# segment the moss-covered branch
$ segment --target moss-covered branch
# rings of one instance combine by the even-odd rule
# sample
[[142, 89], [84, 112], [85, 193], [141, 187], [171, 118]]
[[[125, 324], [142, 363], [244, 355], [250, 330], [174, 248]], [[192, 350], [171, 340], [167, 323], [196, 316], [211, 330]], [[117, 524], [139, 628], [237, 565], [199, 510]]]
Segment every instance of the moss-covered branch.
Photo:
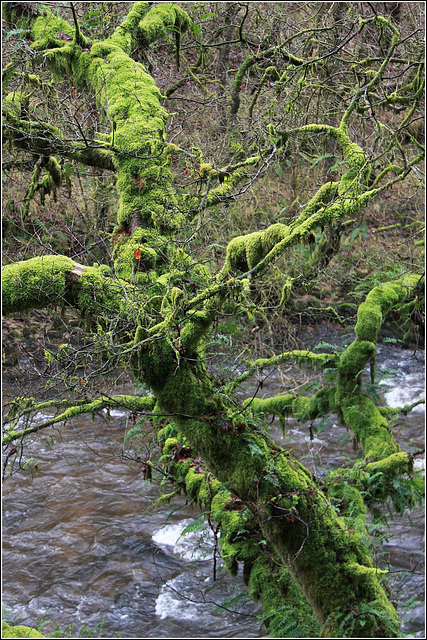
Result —
[[399, 32], [395, 26], [388, 20], [380, 16], [376, 16], [365, 20], [361, 19], [359, 25], [360, 33], [369, 24], [378, 24], [381, 28], [385, 28], [391, 31], [392, 36], [389, 48], [377, 71], [374, 71], [371, 78], [367, 84], [356, 91], [350, 103], [342, 117], [339, 128], [343, 131], [347, 131], [350, 117], [353, 113], [362, 95], [369, 93], [373, 88], [377, 86], [382, 77], [384, 72], [391, 60], [400, 36]]
[[165, 3], [152, 7], [141, 20], [138, 24], [138, 36], [143, 45], [147, 47], [154, 42], [165, 37], [170, 31], [180, 34], [184, 32], [192, 22], [187, 13], [175, 3]]
[[[324, 480], [327, 490], [335, 497], [340, 496], [341, 500], [352, 494], [358, 501], [367, 505], [377, 502], [385, 502], [389, 497], [400, 514], [406, 508], [413, 506], [419, 502], [423, 495], [423, 487], [421, 482], [418, 487], [413, 483], [407, 490], [405, 500], [398, 499], [399, 489], [398, 478], [403, 478], [402, 484], [409, 484], [413, 475], [413, 458], [410, 454], [399, 451], [377, 461], [368, 463], [362, 460], [349, 469], [341, 468], [331, 471]], [[347, 504], [343, 506], [347, 512], [351, 511], [351, 506]], [[347, 486], [348, 486], [346, 497], [343, 488]], [[362, 508], [358, 512], [367, 511]]]
[[70, 275], [76, 265], [71, 259], [63, 256], [46, 256], [8, 265], [2, 269], [2, 291], [3, 313], [7, 314], [32, 308], [41, 308], [51, 305], [64, 304], [69, 297], [69, 287]]
[[118, 30], [107, 40], [94, 42], [84, 48], [74, 40], [50, 48], [55, 35], [59, 31], [74, 34], [72, 27], [57, 20], [47, 8], [41, 12], [34, 7], [30, 15], [24, 11], [22, 16], [17, 15], [22, 11], [22, 4], [14, 4], [5, 10], [9, 21], [24, 21], [38, 50], [42, 50], [50, 67], [56, 76], [62, 78], [68, 76], [76, 88], [94, 90], [99, 106], [110, 120], [112, 125], [111, 146], [115, 153], [115, 164], [118, 175], [117, 187], [120, 194], [118, 217], [119, 230], [126, 232], [131, 224], [166, 230], [175, 229], [181, 223], [181, 216], [174, 209], [174, 197], [171, 187], [172, 176], [164, 141], [165, 122], [168, 116], [161, 104], [161, 94], [154, 81], [142, 65], [134, 61], [128, 54], [132, 46], [133, 34], [142, 41], [148, 43], [161, 36], [169, 28], [184, 30], [188, 22], [185, 12], [175, 5], [159, 5], [147, 13], [145, 3], [138, 4]]
[[[15, 90], [6, 96], [3, 106], [4, 119], [3, 124], [3, 139], [11, 141], [14, 146], [22, 150], [31, 152], [46, 157], [57, 155], [71, 159], [86, 165], [115, 171], [114, 154], [109, 147], [104, 145], [99, 141], [85, 145], [64, 139], [63, 133], [56, 127], [37, 118], [29, 120], [20, 118], [22, 109], [26, 101], [25, 95]], [[28, 107], [24, 110], [28, 112]]]
[[114, 162], [115, 154], [108, 148], [103, 147], [100, 143], [94, 143], [93, 146], [83, 146], [79, 143], [62, 140], [62, 135], [59, 137], [52, 136], [52, 131], [44, 124], [39, 122], [19, 120], [15, 120], [12, 126], [7, 126], [3, 128], [3, 139], [11, 141], [16, 148], [48, 157], [54, 155], [58, 155], [83, 164], [84, 165], [112, 171], [116, 170]]
[[111, 277], [110, 268], [106, 266], [83, 266], [64, 256], [43, 256], [7, 265], [2, 270], [2, 293], [3, 315], [35, 308], [39, 309], [51, 306], [61, 306], [70, 305], [76, 307], [82, 315], [92, 321], [103, 319], [107, 323], [109, 317], [122, 317], [124, 323], [132, 327], [138, 325], [144, 315], [144, 302], [146, 298], [142, 293], [138, 295], [130, 284]]
[[[263, 273], [290, 247], [300, 242], [315, 228], [337, 223], [355, 215], [367, 206], [369, 202], [381, 193], [403, 179], [424, 156], [423, 152], [408, 162], [404, 171], [380, 187], [367, 189], [361, 181], [361, 175], [367, 180], [369, 173], [369, 167], [365, 160], [365, 155], [360, 147], [352, 142], [346, 133], [339, 131], [338, 136], [342, 142], [351, 169], [343, 175], [338, 183], [327, 183], [321, 187], [298, 218], [288, 227], [279, 224], [273, 225], [263, 232], [257, 232], [236, 238], [229, 243], [222, 275], [232, 270], [245, 271], [238, 278], [257, 277]], [[331, 132], [335, 136], [338, 130], [332, 127], [320, 125], [307, 125], [312, 131]], [[310, 130], [303, 126], [301, 129]]]
[[[16, 430], [16, 420], [7, 430], [7, 435], [3, 436], [2, 441], [2, 445], [9, 444], [16, 440], [21, 439], [48, 427], [68, 420], [77, 416], [89, 413], [93, 414], [105, 408], [111, 409], [120, 407], [135, 412], [145, 412], [150, 411], [154, 408], [155, 402], [155, 398], [126, 395], [115, 395], [113, 396], [104, 396], [90, 402], [83, 402], [77, 405], [72, 406], [68, 406], [66, 410], [55, 416], [38, 424], [31, 425], [23, 429]], [[48, 403], [41, 403], [38, 405], [34, 405], [31, 409], [32, 412], [40, 410], [42, 405], [47, 406], [53, 406]]]
[[290, 52], [284, 49], [284, 45], [276, 47], [272, 47], [266, 50], [259, 55], [250, 54], [246, 56], [235, 77], [232, 91], [230, 112], [232, 116], [236, 115], [240, 106], [240, 92], [244, 78], [249, 69], [261, 61], [270, 58], [274, 59], [277, 55], [281, 55], [285, 61], [294, 66], [299, 66], [303, 64], [309, 64], [309, 62], [305, 62], [303, 59], [299, 58]]
[[[332, 362], [337, 368], [338, 373], [336, 387], [326, 387], [310, 397], [298, 396], [291, 394], [262, 399], [254, 398], [247, 401], [253, 411], [281, 416], [293, 416], [302, 422], [315, 419], [332, 411], [337, 411], [347, 426], [351, 428], [357, 440], [361, 445], [367, 459], [379, 460], [399, 451], [386, 417], [393, 414], [395, 410], [385, 411], [375, 405], [371, 399], [363, 393], [362, 378], [366, 365], [370, 363], [372, 380], [374, 375], [376, 344], [380, 328], [387, 314], [413, 296], [420, 279], [420, 275], [406, 275], [398, 280], [375, 287], [367, 296], [365, 301], [359, 306], [355, 330], [357, 339], [337, 358], [327, 354], [311, 354], [310, 358], [324, 365]], [[239, 377], [244, 380], [255, 371], [263, 366], [260, 360], [261, 367], [255, 363], [248, 373]], [[264, 361], [271, 364], [281, 355]]]
[[[201, 178], [216, 178], [220, 182], [217, 186], [209, 189], [203, 202], [204, 208], [208, 208], [232, 197], [237, 186], [246, 179], [254, 179], [247, 174], [247, 169], [261, 165], [264, 158], [260, 155], [256, 155], [248, 158], [240, 162], [233, 165], [228, 165], [219, 169], [214, 168], [210, 163], [201, 163], [200, 168], [200, 174]], [[187, 203], [193, 206], [197, 206], [194, 198], [192, 202]]]
[[406, 275], [393, 282], [389, 282], [374, 288], [367, 296], [365, 301], [359, 306], [355, 330], [356, 339], [341, 356], [338, 371], [336, 402], [339, 406], [345, 423], [350, 427], [363, 448], [366, 458], [376, 460], [389, 456], [399, 450], [386, 419], [370, 398], [362, 393], [362, 375], [367, 364], [371, 362], [371, 376], [374, 377], [376, 343], [383, 320], [390, 311], [397, 308], [415, 294], [415, 290], [420, 280], [420, 275]]
[[381, 414], [387, 417], [399, 414], [407, 415], [415, 408], [421, 404], [425, 404], [425, 400], [424, 398], [407, 405], [400, 407], [378, 407]]
[[250, 408], [254, 414], [261, 413], [280, 417], [283, 434], [286, 435], [285, 430], [285, 417], [288, 416], [295, 418], [301, 422], [312, 421], [326, 415], [335, 410], [335, 387], [325, 387], [311, 396], [306, 396], [291, 394], [275, 396], [261, 399], [257, 398], [250, 398], [245, 402], [245, 406]]
[[254, 361], [246, 372], [235, 378], [227, 387], [227, 392], [231, 391], [237, 386], [254, 375], [266, 368], [279, 366], [281, 364], [288, 361], [294, 361], [300, 364], [308, 364], [315, 368], [317, 367], [332, 366], [336, 363], [336, 358], [335, 354], [318, 354], [305, 350], [293, 350], [295, 351], [285, 352], [269, 358], [261, 358]]

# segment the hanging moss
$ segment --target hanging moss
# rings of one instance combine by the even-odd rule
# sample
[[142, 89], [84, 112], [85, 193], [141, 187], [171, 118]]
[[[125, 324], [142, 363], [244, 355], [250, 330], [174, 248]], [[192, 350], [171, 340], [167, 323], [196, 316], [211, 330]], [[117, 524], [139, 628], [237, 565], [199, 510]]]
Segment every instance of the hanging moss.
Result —
[[254, 413], [262, 413], [280, 416], [278, 417], [292, 416], [303, 422], [321, 417], [336, 409], [335, 398], [335, 387], [325, 387], [310, 397], [306, 396], [298, 396], [291, 394], [261, 399], [256, 398], [246, 402]]

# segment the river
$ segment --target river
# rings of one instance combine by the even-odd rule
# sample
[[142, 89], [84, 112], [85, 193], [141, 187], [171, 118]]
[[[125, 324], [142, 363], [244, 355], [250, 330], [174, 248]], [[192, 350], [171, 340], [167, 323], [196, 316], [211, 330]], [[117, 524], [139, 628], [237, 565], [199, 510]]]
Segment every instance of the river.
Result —
[[[3, 511], [3, 604], [7, 619], [30, 625], [41, 619], [46, 622], [44, 633], [51, 633], [57, 624], [63, 628], [72, 623], [68, 637], [89, 637], [87, 629], [96, 637], [143, 638], [247, 638], [265, 637], [258, 618], [259, 609], [242, 595], [242, 606], [236, 613], [226, 599], [244, 592], [241, 582], [220, 570], [214, 583], [212, 558], [213, 538], [209, 529], [180, 535], [184, 528], [200, 516], [181, 496], [151, 514], [147, 512], [150, 502], [160, 493], [157, 485], [144, 482], [139, 466], [119, 457], [130, 416], [119, 410], [91, 418], [82, 416], [51, 432], [54, 442], [43, 432], [29, 444], [27, 455], [34, 455], [40, 463], [37, 473], [17, 473], [4, 482]], [[424, 614], [421, 602], [405, 613], [405, 602], [416, 597], [423, 602], [424, 576], [423, 564], [424, 532], [423, 509], [417, 508], [393, 522], [388, 537], [378, 551], [380, 563], [390, 562], [394, 594], [400, 595], [399, 604], [407, 637], [424, 637]], [[311, 437], [308, 428], [289, 419], [286, 445], [320, 476], [325, 469], [343, 464], [346, 457], [354, 458], [351, 439], [347, 430], [332, 419], [327, 423], [316, 423]], [[382, 393], [384, 402], [392, 406], [407, 404], [422, 396], [424, 388], [423, 355], [388, 343], [379, 346], [377, 367], [380, 377], [384, 376]], [[420, 405], [397, 424], [397, 436], [405, 451], [424, 449], [424, 405]], [[264, 382], [261, 394], [272, 395], [283, 385], [283, 378], [274, 371]], [[129, 382], [114, 391], [133, 393], [134, 387]], [[272, 424], [273, 437], [283, 442], [279, 428]], [[6, 380], [4, 394], [13, 392]], [[415, 467], [422, 469], [423, 461], [418, 459]]]

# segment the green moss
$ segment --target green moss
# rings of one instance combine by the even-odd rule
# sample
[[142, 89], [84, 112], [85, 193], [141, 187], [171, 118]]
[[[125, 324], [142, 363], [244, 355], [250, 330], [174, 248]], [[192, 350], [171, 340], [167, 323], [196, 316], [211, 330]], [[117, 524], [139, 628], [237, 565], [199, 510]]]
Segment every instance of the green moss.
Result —
[[[169, 381], [172, 373], [176, 370], [178, 365], [176, 352], [165, 339], [149, 341], [142, 345], [132, 358], [132, 364], [133, 372], [136, 378], [142, 380], [152, 388], [156, 394], [160, 393], [165, 382]], [[140, 326], [135, 335], [135, 345], [138, 345], [141, 341], [146, 340], [149, 336], [148, 332]], [[173, 379], [169, 382], [173, 386]], [[166, 412], [171, 413], [167, 408]]]
[[261, 599], [263, 611], [263, 622], [270, 637], [318, 637], [319, 629], [309, 606], [293, 579], [290, 573], [283, 568], [269, 563], [267, 557], [259, 556], [251, 567], [249, 582], [249, 594], [255, 599]]
[[359, 340], [370, 340], [372, 343], [377, 341], [379, 331], [382, 324], [383, 318], [381, 311], [381, 306], [372, 302], [368, 302], [359, 306], [358, 315], [358, 323], [356, 326], [356, 332]]
[[198, 502], [202, 508], [206, 510], [210, 510], [211, 506], [212, 499], [218, 491], [222, 490], [222, 484], [210, 473], [204, 474], [198, 490]]
[[419, 276], [413, 275], [406, 275], [398, 280], [375, 287], [367, 296], [365, 301], [359, 306], [355, 331], [357, 336], [355, 341], [349, 346], [341, 356], [338, 368], [338, 377], [336, 390], [335, 401], [340, 410], [345, 423], [352, 429], [357, 440], [363, 447], [366, 457], [377, 460], [390, 455], [399, 450], [394, 441], [386, 419], [370, 399], [361, 392], [362, 380], [362, 374], [368, 361], [373, 368], [375, 353], [375, 345], [381, 325], [387, 313], [393, 308], [405, 301], [413, 292], [415, 287], [419, 281]]
[[[167, 250], [168, 244], [166, 238], [160, 236], [149, 230], [139, 228], [129, 237], [125, 235], [114, 245], [113, 252], [115, 270], [118, 276], [130, 282], [134, 282], [141, 285], [154, 282], [165, 269], [161, 267], [165, 260], [163, 251]], [[135, 251], [139, 252], [139, 257], [135, 257]]]
[[344, 421], [352, 430], [358, 440], [363, 448], [366, 458], [370, 459], [377, 460], [390, 455], [398, 451], [398, 446], [394, 441], [391, 431], [386, 420], [369, 397], [359, 393], [341, 400], [340, 404]]
[[321, 417], [334, 410], [335, 406], [335, 389], [326, 387], [316, 392], [312, 397], [304, 396], [297, 396], [290, 394], [283, 396], [276, 396], [269, 398], [259, 399], [257, 398], [248, 400], [251, 410], [255, 413], [264, 413], [281, 417], [292, 416], [303, 422]]
[[62, 256], [43, 256], [5, 266], [2, 271], [3, 301], [3, 313], [7, 314], [32, 308], [40, 308], [50, 305], [63, 305], [67, 298], [67, 275], [73, 270], [75, 263], [69, 258]]
[[361, 480], [361, 473], [368, 486], [369, 480], [369, 476], [358, 467], [357, 470], [348, 470], [339, 468], [330, 472], [325, 480], [325, 484], [328, 489], [328, 495], [336, 501], [335, 504], [339, 507], [340, 516], [345, 517], [347, 525], [350, 529], [356, 527], [358, 531], [362, 531], [367, 538], [366, 520], [367, 512], [364, 496], [361, 492], [366, 490], [365, 484]]
[[185, 461], [179, 461], [175, 463], [174, 476], [175, 481], [181, 486], [184, 485], [185, 487], [185, 480], [188, 473], [190, 469], [193, 461], [189, 459]]
[[288, 235], [289, 229], [288, 226], [278, 223], [269, 227], [264, 232], [256, 232], [235, 238], [229, 242], [227, 249], [226, 261], [224, 271], [240, 271], [244, 272], [251, 269], [262, 260], [265, 256], [274, 246], [277, 243]]
[[110, 408], [123, 407], [131, 411], [138, 412], [143, 412], [152, 410], [155, 400], [149, 397], [142, 397], [119, 394], [117, 395], [108, 397], [104, 396], [87, 403], [81, 403], [75, 406], [69, 406], [67, 401], [61, 403], [56, 401], [44, 403], [39, 403], [37, 407], [32, 407], [31, 411], [44, 406], [54, 406], [57, 408], [62, 405], [67, 407], [64, 411], [43, 422], [42, 425], [34, 424], [19, 431], [8, 430], [7, 435], [1, 439], [4, 445], [38, 431], [43, 428], [66, 421], [77, 416], [85, 414], [93, 414], [105, 408]]
[[374, 288], [367, 296], [365, 301], [359, 306], [357, 319], [357, 323], [355, 329], [358, 340], [369, 340], [376, 342], [379, 330], [386, 315], [395, 307], [400, 303], [404, 302], [413, 292], [415, 287], [419, 281], [420, 275], [405, 275], [398, 280], [386, 283]]
[[18, 91], [14, 91], [7, 94], [3, 101], [3, 112], [15, 118], [19, 118], [21, 113], [21, 109], [22, 101], [24, 97], [22, 93]]
[[179, 444], [179, 440], [176, 438], [168, 438], [165, 443], [163, 447], [163, 453], [166, 455], [170, 453], [173, 448], [175, 448], [175, 446]]
[[[368, 464], [364, 461], [359, 461], [352, 467], [348, 469], [341, 468], [330, 472], [325, 479], [325, 483], [328, 488], [329, 494], [340, 501], [341, 514], [352, 519], [356, 518], [359, 523], [365, 519], [367, 503], [378, 502], [384, 503], [389, 497], [399, 513], [406, 507], [411, 507], [421, 498], [415, 486], [411, 484], [409, 479], [412, 473], [412, 461], [410, 456], [403, 452], [397, 452], [377, 461]], [[401, 485], [407, 488], [403, 499]], [[395, 481], [400, 477], [400, 482]]]
[[[223, 180], [218, 186], [212, 189], [211, 188], [204, 201], [206, 207], [208, 207], [221, 202], [232, 194], [237, 184], [243, 180], [248, 175], [244, 169], [247, 167], [258, 165], [261, 161], [262, 157], [258, 155], [250, 157], [234, 166], [229, 167], [225, 167], [215, 174]], [[196, 199], [190, 199], [186, 204], [189, 206], [193, 206], [197, 204]]]
[[[110, 271], [107, 266], [83, 267], [65, 256], [43, 256], [5, 266], [2, 271], [3, 283], [3, 310], [5, 314], [32, 308], [40, 308], [50, 305], [62, 306], [67, 303], [76, 305], [83, 315], [98, 321], [102, 318], [107, 318], [109, 314], [116, 316], [120, 312], [129, 319], [133, 318], [136, 323], [141, 319], [144, 311], [137, 296], [126, 296], [127, 282], [115, 282], [105, 273]], [[75, 269], [75, 274], [70, 274]]]
[[[154, 81], [141, 64], [132, 60], [126, 52], [129, 43], [125, 34], [135, 28], [137, 18], [146, 12], [142, 9], [136, 8], [128, 23], [109, 40], [93, 43], [89, 51], [84, 51], [75, 41], [65, 44], [61, 41], [44, 54], [50, 67], [59, 78], [72, 76], [74, 85], [82, 89], [89, 88], [95, 93], [98, 105], [112, 122], [112, 145], [119, 152], [116, 156], [116, 166], [118, 174], [117, 185], [120, 195], [118, 223], [124, 229], [135, 217], [147, 226], [155, 226], [160, 229], [174, 229], [181, 224], [182, 218], [178, 211], [174, 209], [174, 197], [171, 186], [172, 175], [168, 167], [171, 158], [164, 153], [164, 127], [168, 114], [160, 104], [161, 94]], [[51, 38], [59, 31], [69, 35], [74, 31], [63, 21], [58, 21], [48, 9], [34, 21], [32, 27], [38, 48], [50, 46], [44, 39], [38, 39], [43, 35]], [[186, 22], [185, 13], [180, 8], [170, 5], [160, 5], [144, 16], [161, 14], [174, 15], [176, 24], [183, 30]], [[127, 43], [124, 51], [118, 44], [124, 38]]]
[[45, 638], [45, 636], [35, 629], [27, 626], [21, 625], [14, 626], [9, 624], [6, 622], [2, 622], [2, 638]]
[[135, 2], [121, 24], [117, 28], [111, 37], [110, 40], [128, 54], [130, 54], [136, 42], [138, 35], [138, 25], [149, 9], [149, 3], [145, 2]]
[[196, 472], [194, 468], [190, 467], [187, 474], [185, 478], [186, 493], [192, 500], [196, 500], [198, 497], [198, 493], [202, 483], [204, 475]]
[[31, 24], [31, 31], [34, 41], [41, 41], [47, 39], [57, 39], [57, 36], [64, 34], [72, 38], [74, 35], [74, 30], [68, 22], [60, 18], [51, 11], [44, 9], [43, 14], [39, 15]]
[[[76, 303], [83, 317], [96, 321], [102, 320], [117, 314], [120, 310], [124, 311], [122, 304], [122, 297], [118, 293], [122, 285], [118, 283], [115, 288], [113, 281], [105, 275], [103, 267], [85, 267], [83, 273], [79, 276], [75, 286], [75, 297]], [[131, 318], [131, 304], [128, 308], [129, 315]]]
[[165, 37], [168, 32], [184, 32], [190, 24], [191, 20], [187, 14], [182, 8], [175, 4], [169, 4], [165, 3], [154, 7], [140, 20], [138, 27], [139, 31], [138, 36], [143, 46], [147, 46], [155, 41]]
[[362, 376], [366, 363], [372, 358], [376, 350], [375, 343], [370, 341], [362, 340], [356, 340], [349, 346], [341, 356], [338, 367], [338, 374], [336, 403], [339, 405], [341, 397], [345, 397], [349, 394], [357, 393], [361, 389]]
[[50, 155], [47, 166], [47, 171], [49, 172], [53, 185], [56, 187], [60, 186], [62, 178], [62, 173], [59, 162], [57, 161], [55, 157], [51, 156]]
[[252, 55], [247, 55], [244, 60], [235, 77], [232, 95], [231, 108], [231, 115], [237, 114], [240, 104], [240, 91], [244, 77], [249, 68], [254, 65], [257, 61], [256, 57]]
[[45, 7], [37, 4], [7, 2], [2, 2], [3, 15], [8, 22], [18, 28], [23, 29], [28, 29], [28, 35], [33, 42], [32, 47], [36, 49], [43, 49], [61, 46], [64, 42], [60, 39], [63, 35], [73, 38], [74, 31], [70, 24], [53, 13]]
[[319, 188], [315, 195], [308, 201], [300, 215], [291, 223], [290, 228], [292, 230], [300, 225], [305, 220], [315, 213], [322, 209], [329, 203], [330, 203], [337, 193], [339, 184], [338, 182], [327, 182]]
[[378, 461], [367, 464], [365, 468], [365, 472], [371, 475], [377, 473], [381, 473], [385, 476], [391, 477], [396, 476], [404, 472], [410, 472], [412, 462], [409, 454], [402, 452], [392, 454]]

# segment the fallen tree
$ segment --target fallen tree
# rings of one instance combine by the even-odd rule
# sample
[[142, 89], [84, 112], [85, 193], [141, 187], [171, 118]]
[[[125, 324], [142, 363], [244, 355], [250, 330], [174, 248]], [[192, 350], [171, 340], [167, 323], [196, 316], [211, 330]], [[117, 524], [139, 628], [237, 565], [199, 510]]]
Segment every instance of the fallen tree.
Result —
[[[246, 372], [225, 386], [219, 385], [205, 362], [205, 342], [229, 297], [250, 309], [251, 287], [273, 264], [320, 229], [335, 229], [356, 215], [388, 189], [405, 179], [424, 155], [420, 144], [397, 165], [386, 156], [383, 168], [374, 172], [371, 154], [350, 136], [349, 122], [376, 102], [408, 104], [401, 126], [407, 125], [424, 88], [420, 67], [399, 94], [379, 96], [379, 87], [400, 42], [399, 32], [388, 19], [376, 16], [360, 20], [354, 30], [354, 38], [369, 26], [388, 32], [388, 50], [348, 99], [337, 124], [312, 123], [282, 130], [278, 122], [270, 126], [267, 146], [236, 163], [219, 168], [204, 160], [201, 150], [194, 149], [203, 194], [177, 192], [173, 186], [172, 159], [184, 151], [166, 139], [167, 114], [162, 95], [148, 71], [135, 58], [169, 30], [175, 31], [178, 43], [192, 21], [179, 5], [135, 3], [120, 26], [105, 40], [91, 41], [83, 35], [76, 18], [73, 26], [46, 7], [28, 3], [4, 3], [7, 23], [26, 32], [33, 51], [42, 56], [55, 79], [69, 78], [74, 88], [94, 95], [98, 108], [111, 123], [111, 134], [95, 136], [89, 145], [67, 145], [60, 130], [32, 115], [30, 94], [24, 88], [10, 92], [5, 102], [5, 138], [15, 146], [39, 154], [46, 176], [35, 170], [32, 191], [52, 192], [62, 176], [55, 156], [67, 155], [87, 164], [116, 171], [120, 199], [112, 242], [113, 267], [81, 264], [64, 255], [45, 255], [5, 266], [3, 270], [3, 310], [5, 314], [60, 305], [73, 306], [98, 335], [108, 335], [135, 378], [151, 390], [152, 396], [107, 395], [85, 402], [18, 400], [2, 443], [10, 448], [30, 434], [78, 415], [120, 406], [151, 419], [175, 485], [201, 506], [221, 529], [221, 554], [228, 569], [235, 573], [241, 562], [251, 595], [261, 600], [268, 633], [283, 638], [284, 628], [312, 636], [343, 637], [399, 637], [400, 620], [381, 583], [384, 572], [373, 563], [366, 524], [369, 502], [393, 498], [397, 476], [408, 488], [406, 505], [411, 506], [419, 499], [418, 485], [412, 480], [412, 455], [401, 451], [393, 437], [387, 410], [376, 405], [363, 389], [364, 369], [369, 364], [374, 378], [376, 345], [383, 319], [392, 311], [409, 314], [419, 302], [422, 280], [421, 274], [407, 274], [372, 289], [359, 307], [354, 341], [342, 354], [294, 350], [253, 362]], [[245, 181], [252, 180], [290, 140], [314, 136], [330, 137], [341, 149], [344, 171], [338, 180], [325, 182], [289, 224], [277, 223], [257, 232], [237, 237], [229, 241], [221, 269], [215, 274], [185, 251], [175, 239], [188, 214], [230, 198]], [[330, 413], [335, 413], [353, 433], [363, 452], [353, 467], [336, 469], [321, 481], [260, 428], [263, 416], [294, 417], [304, 423]], [[264, 369], [289, 360], [329, 371], [333, 378], [312, 396], [291, 394], [240, 402], [233, 391], [246, 379]], [[320, 56], [302, 59], [283, 47], [262, 52], [265, 58], [283, 55], [289, 72], [302, 66], [315, 70]], [[257, 57], [247, 58], [235, 77], [230, 114], [235, 117], [240, 107], [239, 94], [244, 75]], [[20, 427], [18, 420], [48, 406], [59, 409], [57, 415], [45, 423]], [[332, 250], [324, 235], [307, 273], [312, 273], [339, 249], [339, 241]], [[291, 277], [284, 287], [283, 304], [293, 287]], [[288, 80], [281, 74], [270, 73], [282, 87]], [[380, 473], [380, 480], [371, 491], [370, 478]]]

